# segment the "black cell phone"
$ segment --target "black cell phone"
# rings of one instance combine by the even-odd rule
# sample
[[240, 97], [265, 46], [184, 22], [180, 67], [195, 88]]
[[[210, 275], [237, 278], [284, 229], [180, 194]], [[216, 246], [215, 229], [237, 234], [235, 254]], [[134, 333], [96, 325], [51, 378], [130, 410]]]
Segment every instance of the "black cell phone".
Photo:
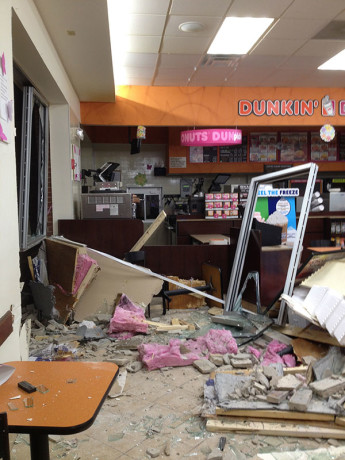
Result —
[[22, 389], [23, 390], [28, 393], [32, 393], [36, 391], [36, 387], [29, 383], [30, 382], [24, 381], [22, 381], [18, 383], [18, 387]]

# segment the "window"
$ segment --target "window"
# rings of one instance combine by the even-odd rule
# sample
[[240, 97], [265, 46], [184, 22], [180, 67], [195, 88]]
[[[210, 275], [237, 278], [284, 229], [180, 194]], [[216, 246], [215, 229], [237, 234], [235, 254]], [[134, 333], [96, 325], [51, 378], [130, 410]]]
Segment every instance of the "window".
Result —
[[15, 98], [16, 146], [18, 199], [20, 250], [23, 251], [32, 247], [42, 241], [46, 235], [47, 217], [48, 173], [48, 108], [40, 96], [32, 86], [22, 86], [15, 84]]

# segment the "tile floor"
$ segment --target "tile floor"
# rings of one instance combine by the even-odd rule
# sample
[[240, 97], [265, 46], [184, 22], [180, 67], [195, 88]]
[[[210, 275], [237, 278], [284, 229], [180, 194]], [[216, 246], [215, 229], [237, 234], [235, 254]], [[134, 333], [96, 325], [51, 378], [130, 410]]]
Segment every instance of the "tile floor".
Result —
[[[217, 448], [221, 435], [227, 438], [222, 460], [239, 459], [259, 459], [258, 454], [262, 453], [313, 450], [322, 447], [345, 446], [345, 441], [305, 439], [250, 435], [214, 433], [205, 430], [206, 419], [201, 418], [200, 413], [203, 402], [203, 386], [209, 375], [204, 375], [191, 366], [177, 368], [170, 368], [148, 372], [145, 368], [136, 373], [127, 373], [126, 385], [121, 396], [113, 399], [107, 398], [93, 425], [87, 430], [77, 435], [56, 437], [51, 437], [50, 445], [51, 459], [82, 460], [140, 460], [152, 458], [149, 454], [149, 449], [159, 449], [160, 453], [157, 459], [207, 459], [212, 449]], [[29, 438], [25, 435], [11, 435], [11, 459], [16, 460], [27, 460], [29, 456]], [[296, 458], [314, 458], [313, 454], [304, 454]], [[316, 457], [321, 460], [328, 458], [324, 455]], [[167, 315], [176, 315], [174, 310]], [[291, 458], [287, 453], [282, 458]], [[342, 458], [333, 455], [329, 458]]]

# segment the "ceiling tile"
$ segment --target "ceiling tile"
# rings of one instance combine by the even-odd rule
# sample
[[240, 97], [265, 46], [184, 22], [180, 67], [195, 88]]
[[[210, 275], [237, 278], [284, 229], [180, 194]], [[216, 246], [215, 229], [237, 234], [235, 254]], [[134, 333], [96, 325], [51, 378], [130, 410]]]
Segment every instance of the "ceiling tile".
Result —
[[292, 2], [293, 4], [293, 0], [251, 0], [235, 0], [232, 5], [227, 15], [230, 16], [237, 16], [244, 17], [248, 16], [253, 17], [268, 17], [279, 18]]
[[127, 76], [131, 77], [135, 77], [139, 76], [143, 78], [150, 78], [154, 75], [155, 67], [140, 67], [142, 68], [134, 67], [124, 67], [123, 69]]
[[199, 53], [203, 54], [208, 48], [211, 40], [207, 37], [174, 37], [166, 36], [163, 40], [161, 51], [164, 53], [187, 54], [192, 54]]
[[[165, 35], [174, 36], [181, 36], [185, 37], [190, 36], [198, 37], [207, 36], [214, 36], [214, 35], [221, 24], [222, 20], [221, 18], [212, 17], [196, 16], [180, 16], [172, 15], [169, 16], [165, 32]], [[179, 25], [186, 22], [196, 22], [201, 23], [204, 27], [201, 31], [197, 32], [184, 32], [179, 29]]]
[[157, 35], [161, 35], [164, 29], [165, 21], [166, 17], [163, 15], [146, 15], [134, 14], [129, 16], [127, 34], [130, 35], [134, 35], [138, 36], [147, 35], [153, 36]]
[[288, 69], [280, 70], [278, 69], [265, 79], [266, 86], [276, 86], [275, 82], [278, 82], [278, 86], [285, 86], [289, 87], [290, 86], [294, 87], [299, 86], [308, 86], [304, 84], [306, 78], [309, 74], [311, 72], [304, 69], [298, 71], [295, 69], [290, 70]]
[[165, 15], [168, 11], [169, 6], [170, 2], [169, 0], [126, 0], [126, 6], [129, 12], [139, 14], [161, 14]]
[[292, 4], [284, 14], [283, 18], [302, 18], [332, 20], [336, 16], [343, 11], [345, 7], [344, 0], [295, 0]]
[[305, 44], [305, 40], [293, 40], [275, 39], [269, 40], [271, 39], [266, 39], [261, 42], [254, 50], [252, 54], [256, 55], [281, 56], [289, 56], [296, 52], [299, 48]]
[[152, 78], [145, 78], [141, 76], [135, 76], [131, 77], [128, 77], [127, 82], [126, 84], [134, 86], [148, 86], [152, 85]]
[[333, 56], [344, 49], [345, 49], [345, 41], [327, 40], [310, 40], [299, 49], [296, 53], [296, 55], [301, 56], [315, 56], [324, 57], [326, 60]]
[[160, 47], [161, 39], [159, 36], [135, 36], [133, 35], [128, 37], [128, 42], [126, 48], [126, 52], [139, 53], [158, 53]]
[[189, 83], [187, 78], [182, 78], [184, 77], [170, 75], [168, 76], [163, 76], [157, 75], [154, 81], [154, 85], [161, 86], [185, 86]]
[[320, 61], [320, 57], [316, 56], [307, 56], [295, 55], [288, 58], [287, 58], [285, 62], [281, 64], [280, 68], [283, 69], [309, 69], [313, 71], [317, 69], [317, 68], [322, 62]]
[[239, 65], [238, 68], [250, 69], [273, 68], [278, 67], [281, 63], [285, 61], [286, 57], [284, 56], [266, 56], [256, 55], [250, 54], [252, 55], [247, 56], [239, 61]]
[[199, 63], [200, 59], [200, 54], [194, 54], [192, 55], [188, 54], [160, 54], [159, 61], [159, 69], [178, 69], [188, 67], [194, 67]]
[[255, 72], [251, 72], [247, 69], [241, 68], [243, 69], [237, 69], [234, 73], [230, 75], [228, 79], [230, 83], [236, 86], [245, 86], [250, 85], [259, 86], [263, 85], [268, 76], [272, 73], [272, 68], [265, 67], [267, 68], [256, 69]]
[[321, 19], [287, 19], [281, 18], [271, 30], [267, 36], [270, 39], [277, 39], [275, 38], [284, 39], [307, 39], [312, 37], [322, 29], [328, 22]]
[[230, 5], [232, 0], [172, 0], [172, 5], [170, 10], [170, 14], [179, 15], [194, 15], [196, 14], [200, 16], [224, 16], [226, 13]]
[[125, 57], [124, 58], [124, 66], [127, 67], [154, 67], [156, 64], [158, 58], [158, 54], [142, 53], [126, 53]]

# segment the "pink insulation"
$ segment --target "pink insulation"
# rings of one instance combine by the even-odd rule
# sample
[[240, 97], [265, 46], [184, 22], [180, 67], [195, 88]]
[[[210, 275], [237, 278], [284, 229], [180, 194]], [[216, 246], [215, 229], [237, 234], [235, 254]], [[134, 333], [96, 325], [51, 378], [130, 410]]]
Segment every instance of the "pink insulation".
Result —
[[248, 346], [247, 348], [247, 352], [252, 354], [258, 359], [259, 359], [261, 355], [261, 351], [260, 351], [257, 349], [251, 346]]
[[[140, 357], [144, 364], [151, 370], [171, 366], [184, 366], [192, 364], [196, 360], [206, 358], [209, 353], [218, 353], [222, 354], [229, 353], [237, 353], [238, 349], [237, 344], [230, 331], [224, 330], [211, 330], [204, 336], [199, 337], [195, 340], [189, 340], [182, 342], [178, 339], [174, 339], [170, 340], [169, 345], [151, 344], [143, 344], [138, 347]], [[189, 352], [185, 353], [181, 353], [180, 348], [182, 344], [185, 351], [186, 348]]]
[[148, 329], [148, 324], [144, 323], [145, 317], [144, 310], [140, 307], [136, 305], [124, 294], [122, 294], [120, 301], [116, 308], [113, 316], [110, 322], [108, 333], [111, 334], [117, 332], [123, 332], [121, 331], [132, 332], [147, 333]]
[[[204, 336], [196, 338], [196, 342], [201, 346], [202, 351], [207, 351], [213, 354], [221, 354], [232, 353], [237, 354], [238, 350], [237, 344], [230, 331], [228, 330], [210, 329], [208, 333]], [[189, 344], [186, 346], [189, 347]]]
[[286, 348], [286, 345], [277, 341], [278, 340], [272, 340], [269, 344], [264, 355], [262, 364], [265, 366], [274, 363], [280, 363], [284, 364], [288, 367], [296, 367], [296, 361], [295, 357], [291, 354], [286, 354], [281, 357], [277, 354], [285, 348]]
[[93, 264], [97, 266], [98, 266], [97, 262], [93, 259], [87, 254], [79, 254], [77, 258], [76, 270], [75, 277], [74, 285], [72, 294], [75, 295], [78, 290], [81, 284], [89, 270]]
[[138, 349], [142, 362], [146, 365], [149, 370], [152, 370], [164, 367], [175, 366], [184, 366], [192, 364], [195, 360], [200, 359], [200, 355], [194, 352], [186, 353], [182, 354], [180, 350], [181, 342], [179, 339], [171, 339], [168, 345], [155, 344], [153, 343], [139, 345]]

